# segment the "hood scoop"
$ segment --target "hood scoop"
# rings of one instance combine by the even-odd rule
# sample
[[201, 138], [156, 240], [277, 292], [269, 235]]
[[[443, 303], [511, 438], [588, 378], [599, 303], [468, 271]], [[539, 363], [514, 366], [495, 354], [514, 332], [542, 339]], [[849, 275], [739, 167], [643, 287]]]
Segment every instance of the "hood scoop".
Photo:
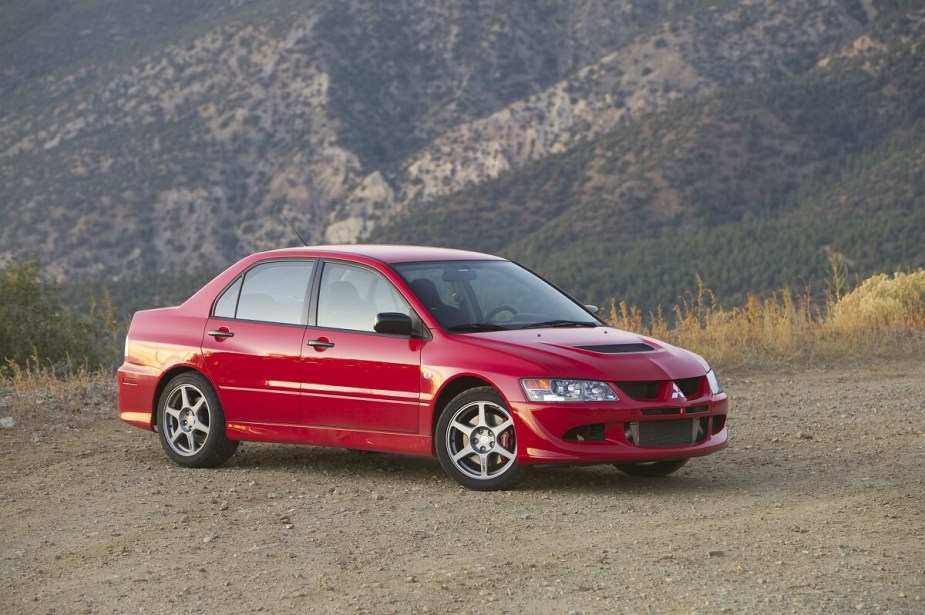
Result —
[[644, 343], [625, 343], [623, 344], [595, 345], [581, 346], [576, 346], [576, 348], [593, 352], [604, 354], [617, 354], [654, 351], [653, 347]]

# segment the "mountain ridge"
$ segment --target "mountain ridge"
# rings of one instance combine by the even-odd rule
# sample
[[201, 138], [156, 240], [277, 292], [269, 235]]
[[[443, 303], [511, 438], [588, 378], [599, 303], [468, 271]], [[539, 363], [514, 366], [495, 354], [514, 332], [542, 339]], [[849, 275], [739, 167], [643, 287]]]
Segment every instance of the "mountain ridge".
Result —
[[[0, 257], [36, 255], [47, 272], [67, 284], [107, 279], [109, 285], [132, 284], [132, 279], [218, 269], [246, 253], [293, 243], [291, 233], [278, 219], [275, 204], [284, 203], [287, 215], [311, 242], [391, 241], [452, 245], [505, 253], [598, 302], [619, 294], [651, 307], [690, 286], [690, 259], [676, 249], [693, 236], [713, 246], [712, 229], [721, 227], [734, 243], [760, 232], [862, 254], [861, 245], [898, 231], [906, 246], [855, 258], [860, 271], [923, 264], [922, 252], [909, 238], [920, 230], [921, 191], [914, 172], [893, 176], [891, 168], [906, 162], [884, 153], [890, 169], [870, 158], [894, 131], [922, 132], [920, 94], [923, 2], [897, 0], [658, 2], [402, 2], [386, 6], [375, 2], [209, 0], [191, 9], [181, 2], [82, 0], [64, 5], [50, 1], [0, 7], [0, 51], [11, 60], [0, 78]], [[837, 174], [851, 167], [870, 184], [906, 182], [909, 203], [885, 185], [873, 195], [881, 217], [905, 221], [897, 231], [864, 229], [855, 221], [836, 220], [840, 233], [809, 224], [831, 207], [818, 196], [838, 190]], [[754, 259], [756, 275], [727, 276], [715, 247], [698, 252], [704, 271], [722, 274], [721, 290], [731, 295], [819, 278], [819, 253], [793, 250]], [[667, 274], [643, 255], [657, 248], [685, 274]], [[848, 194], [847, 217], [870, 213]], [[917, 147], [901, 146], [918, 170]], [[626, 274], [631, 267], [653, 267], [649, 283], [644, 272]], [[767, 249], [788, 244], [780, 238], [763, 242]], [[799, 251], [805, 268], [790, 262]]]

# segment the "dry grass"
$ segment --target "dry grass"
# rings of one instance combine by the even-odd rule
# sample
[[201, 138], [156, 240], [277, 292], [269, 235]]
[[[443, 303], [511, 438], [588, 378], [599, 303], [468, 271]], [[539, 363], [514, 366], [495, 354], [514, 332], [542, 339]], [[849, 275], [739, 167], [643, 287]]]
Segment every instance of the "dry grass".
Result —
[[809, 291], [797, 297], [790, 289], [784, 289], [763, 300], [750, 294], [744, 306], [724, 308], [698, 277], [696, 293], [689, 293], [670, 313], [670, 318], [660, 311], [645, 318], [639, 309], [622, 303], [612, 305], [611, 322], [617, 327], [643, 333], [695, 351], [717, 366], [734, 367], [796, 362], [820, 359], [833, 360], [866, 357], [906, 356], [925, 352], [925, 270], [892, 275], [881, 274], [868, 279], [849, 291], [843, 262], [833, 257], [831, 279], [824, 303], [813, 303]]
[[17, 422], [52, 415], [77, 415], [95, 411], [112, 413], [116, 410], [111, 402], [114, 397], [114, 375], [106, 370], [91, 371], [80, 367], [67, 370], [66, 375], [34, 357], [24, 367], [12, 362], [0, 368], [0, 415], [14, 418]]

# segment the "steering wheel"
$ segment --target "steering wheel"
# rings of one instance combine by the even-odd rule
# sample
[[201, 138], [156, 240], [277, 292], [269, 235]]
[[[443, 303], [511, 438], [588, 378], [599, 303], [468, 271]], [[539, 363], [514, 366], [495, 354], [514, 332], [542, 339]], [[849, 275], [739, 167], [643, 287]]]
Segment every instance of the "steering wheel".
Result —
[[512, 316], [517, 314], [517, 311], [513, 308], [506, 305], [502, 305], [490, 311], [486, 316], [486, 321], [490, 322], [499, 314], [506, 311], [511, 313]]

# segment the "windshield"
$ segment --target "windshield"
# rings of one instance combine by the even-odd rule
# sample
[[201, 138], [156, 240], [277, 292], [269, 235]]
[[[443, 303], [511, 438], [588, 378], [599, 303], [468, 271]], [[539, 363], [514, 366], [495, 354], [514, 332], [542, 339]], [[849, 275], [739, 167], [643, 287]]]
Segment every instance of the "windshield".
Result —
[[546, 327], [597, 326], [602, 324], [585, 309], [551, 285], [527, 270], [509, 261], [447, 261], [443, 262], [408, 263], [392, 265], [443, 328], [456, 332], [467, 332]]

